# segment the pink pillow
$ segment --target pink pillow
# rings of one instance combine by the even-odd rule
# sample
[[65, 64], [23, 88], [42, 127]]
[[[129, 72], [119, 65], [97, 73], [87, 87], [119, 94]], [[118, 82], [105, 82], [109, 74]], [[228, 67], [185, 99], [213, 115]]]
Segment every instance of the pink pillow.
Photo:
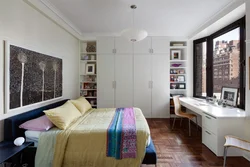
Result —
[[46, 115], [39, 117], [38, 118], [27, 121], [20, 125], [19, 128], [28, 129], [26, 130], [42, 131], [46, 131], [53, 127], [54, 126], [50, 120], [48, 119]]

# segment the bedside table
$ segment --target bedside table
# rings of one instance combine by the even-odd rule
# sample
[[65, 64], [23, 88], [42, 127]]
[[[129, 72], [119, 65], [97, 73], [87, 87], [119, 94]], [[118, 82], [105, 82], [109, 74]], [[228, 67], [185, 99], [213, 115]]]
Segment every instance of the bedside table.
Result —
[[[31, 142], [24, 142], [23, 145], [19, 146], [14, 145], [14, 143], [9, 141], [2, 141], [4, 142], [0, 142], [0, 164], [13, 157], [18, 154], [23, 153], [21, 152], [29, 146], [31, 146], [35, 143]], [[20, 163], [20, 158], [19, 160], [15, 158], [12, 160], [16, 161], [13, 163], [18, 164]]]

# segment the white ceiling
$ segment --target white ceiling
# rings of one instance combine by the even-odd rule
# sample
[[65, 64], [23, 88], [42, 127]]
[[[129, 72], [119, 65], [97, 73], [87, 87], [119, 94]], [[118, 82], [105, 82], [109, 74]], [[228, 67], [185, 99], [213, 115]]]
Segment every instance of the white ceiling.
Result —
[[132, 11], [130, 8], [130, 4], [136, 4], [138, 8], [135, 11], [135, 27], [142, 28], [148, 31], [150, 35], [173, 36], [188, 36], [193, 33], [206, 22], [219, 13], [235, 0], [45, 0], [50, 2], [56, 10], [83, 34], [93, 34], [104, 35], [119, 34], [124, 29], [132, 26]]

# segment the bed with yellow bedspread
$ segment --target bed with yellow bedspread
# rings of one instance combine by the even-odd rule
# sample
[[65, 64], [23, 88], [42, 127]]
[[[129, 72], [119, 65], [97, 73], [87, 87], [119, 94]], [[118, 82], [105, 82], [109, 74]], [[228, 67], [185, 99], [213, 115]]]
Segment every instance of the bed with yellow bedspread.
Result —
[[39, 138], [39, 140], [35, 162], [36, 167], [51, 167], [49, 166], [58, 167], [139, 167], [144, 159], [146, 147], [149, 141], [150, 131], [146, 120], [139, 108], [134, 108], [136, 120], [137, 149], [137, 154], [136, 158], [127, 158], [118, 160], [114, 158], [106, 156], [107, 130], [113, 117], [115, 113], [116, 108], [105, 108], [101, 109], [92, 109], [87, 112], [79, 118], [71, 123], [71, 125], [65, 130], [61, 130], [54, 128], [47, 132], [42, 133]]

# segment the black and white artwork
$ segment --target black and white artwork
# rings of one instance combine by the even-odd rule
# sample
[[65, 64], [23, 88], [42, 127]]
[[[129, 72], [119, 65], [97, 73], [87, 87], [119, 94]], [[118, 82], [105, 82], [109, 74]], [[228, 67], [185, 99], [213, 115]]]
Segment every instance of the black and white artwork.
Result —
[[57, 98], [62, 96], [62, 59], [54, 57], [33, 51], [17, 46], [9, 44], [5, 44], [7, 45], [6, 57], [5, 66], [6, 82], [6, 99], [7, 111], [22, 107], [41, 102], [46, 101]]
[[226, 104], [229, 105], [233, 106], [237, 106], [238, 94], [238, 88], [222, 87], [221, 99], [226, 101]]

